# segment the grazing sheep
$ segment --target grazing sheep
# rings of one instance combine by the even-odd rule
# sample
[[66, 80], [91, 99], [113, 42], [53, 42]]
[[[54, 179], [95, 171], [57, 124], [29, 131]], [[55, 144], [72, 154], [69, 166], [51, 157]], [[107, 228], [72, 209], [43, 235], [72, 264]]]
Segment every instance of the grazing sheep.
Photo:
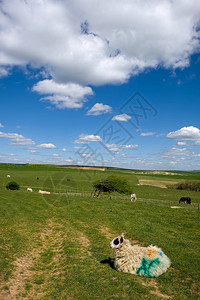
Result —
[[181, 202], [186, 202], [187, 204], [191, 204], [191, 198], [189, 197], [181, 197], [179, 201], [179, 205]]
[[38, 193], [43, 194], [50, 194], [50, 192], [46, 191], [39, 190]]
[[165, 255], [161, 249], [156, 246], [141, 247], [137, 245], [132, 246], [128, 240], [124, 239], [124, 234], [122, 233], [121, 237], [117, 237], [111, 241], [110, 246], [112, 249], [116, 249], [114, 262], [114, 266], [117, 271], [148, 277], [157, 277], [167, 271], [171, 263], [170, 259]]
[[135, 202], [137, 198], [136, 195], [136, 194], [131, 194], [131, 203], [134, 199]]
[[7, 174], [7, 178], [10, 178], [12, 176], [8, 175]]
[[29, 192], [33, 192], [32, 188], [27, 188], [28, 193]]

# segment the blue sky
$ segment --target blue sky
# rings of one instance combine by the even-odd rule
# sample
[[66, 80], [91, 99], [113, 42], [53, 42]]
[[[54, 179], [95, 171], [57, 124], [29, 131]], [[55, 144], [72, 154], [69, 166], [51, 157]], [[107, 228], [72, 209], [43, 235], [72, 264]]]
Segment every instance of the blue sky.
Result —
[[110, 166], [135, 169], [188, 170], [200, 169], [200, 126], [199, 122], [200, 100], [200, 54], [199, 34], [200, 4], [195, 1], [128, 1], [112, 1], [108, 2], [85, 1], [84, 6], [81, 1], [58, 1], [50, 0], [32, 1], [12, 0], [8, 2], [3, 0], [0, 4], [0, 126], [0, 162], [13, 163], [39, 163], [92, 165]]

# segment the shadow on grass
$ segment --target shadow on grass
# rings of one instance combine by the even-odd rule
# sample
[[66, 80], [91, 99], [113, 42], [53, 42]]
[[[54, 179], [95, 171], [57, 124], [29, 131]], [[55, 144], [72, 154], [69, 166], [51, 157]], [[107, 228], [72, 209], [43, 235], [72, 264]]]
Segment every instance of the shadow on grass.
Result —
[[111, 259], [110, 257], [107, 259], [101, 260], [100, 263], [103, 264], [107, 264], [113, 269], [115, 269], [114, 264], [114, 259]]

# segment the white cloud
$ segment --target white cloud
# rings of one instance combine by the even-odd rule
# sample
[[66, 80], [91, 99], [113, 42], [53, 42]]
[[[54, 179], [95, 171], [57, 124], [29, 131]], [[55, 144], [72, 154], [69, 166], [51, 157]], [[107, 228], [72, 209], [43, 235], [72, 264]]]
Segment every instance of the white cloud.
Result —
[[31, 149], [27, 149], [27, 152], [34, 154], [39, 154], [39, 152], [35, 151], [37, 150]]
[[[43, 69], [57, 82], [72, 82], [82, 85], [97, 85], [122, 83], [128, 80], [132, 75], [137, 74], [150, 67], [155, 68], [161, 65], [167, 68], [182, 68], [188, 66], [190, 55], [199, 50], [199, 36], [198, 27], [200, 16], [200, 2], [195, 0], [186, 1], [182, 0], [178, 1], [167, 0], [163, 1], [156, 0], [150, 1], [143, 0], [139, 1], [126, 0], [110, 1], [103, 0], [99, 2], [90, 0], [58, 1], [49, 0], [31, 1], [14, 0], [10, 1], [2, 0], [0, 4], [0, 24], [1, 28], [0, 43], [0, 76], [6, 76], [8, 72], [8, 67], [28, 65], [36, 69]], [[51, 101], [66, 103], [66, 100], [52, 96]]]
[[40, 148], [43, 149], [41, 148], [46, 149], [53, 149], [57, 147], [53, 144], [51, 143], [44, 143], [36, 146], [38, 147], [36, 148]]
[[189, 127], [184, 127], [176, 131], [168, 133], [167, 136], [167, 138], [169, 138], [177, 140], [200, 140], [200, 130], [197, 128], [193, 126], [187, 126]]
[[79, 140], [74, 141], [74, 143], [79, 144], [86, 144], [92, 142], [102, 142], [102, 140], [100, 136], [90, 135], [85, 134], [81, 134], [78, 139]]
[[68, 149], [64, 148], [60, 150], [63, 152], [66, 152], [67, 150]]
[[64, 160], [68, 163], [73, 163], [75, 162], [71, 159]]
[[112, 111], [112, 107], [108, 105], [104, 105], [103, 103], [96, 103], [87, 113], [87, 115], [93, 115], [95, 116], [107, 113], [110, 113]]
[[181, 148], [173, 147], [171, 148], [170, 148], [162, 152], [161, 155], [162, 158], [166, 158], [171, 160], [172, 159], [177, 159], [177, 157], [185, 156], [190, 157], [192, 155], [190, 151], [188, 149], [184, 148]]
[[28, 138], [26, 138], [22, 135], [15, 133], [8, 133], [0, 132], [0, 138], [6, 138], [10, 139], [11, 143], [9, 144], [14, 145], [34, 145], [35, 143], [34, 141]]
[[153, 132], [148, 132], [146, 133], [142, 133], [139, 135], [144, 136], [151, 136], [156, 134]]
[[82, 155], [81, 153], [81, 156], [87, 158], [91, 158], [92, 156], [92, 154], [83, 153]]
[[186, 144], [186, 142], [177, 142], [177, 146], [185, 146]]
[[4, 128], [5, 127], [1, 124], [3, 123], [0, 123], [0, 128]]
[[123, 149], [134, 149], [138, 148], [138, 145], [122, 145]]
[[107, 144], [105, 145], [108, 150], [117, 154], [125, 149], [137, 149], [138, 147], [138, 145], [123, 145], [111, 144]]
[[83, 150], [87, 148], [83, 146], [84, 147], [78, 146], [74, 147], [75, 150]]
[[81, 108], [86, 100], [86, 96], [93, 95], [93, 90], [89, 87], [84, 87], [78, 84], [70, 83], [62, 84], [64, 83], [57, 83], [53, 80], [51, 80], [45, 79], [47, 80], [40, 81], [36, 84], [33, 86], [32, 90], [38, 92], [39, 94], [46, 95], [44, 94], [49, 95], [40, 99], [43, 100], [47, 100], [58, 108], [62, 109], [65, 108]]
[[5, 77], [9, 75], [9, 72], [7, 68], [3, 67], [0, 66], [0, 78]]
[[114, 116], [112, 119], [114, 121], [124, 121], [125, 122], [131, 119], [132, 118], [128, 115], [124, 113], [124, 114]]

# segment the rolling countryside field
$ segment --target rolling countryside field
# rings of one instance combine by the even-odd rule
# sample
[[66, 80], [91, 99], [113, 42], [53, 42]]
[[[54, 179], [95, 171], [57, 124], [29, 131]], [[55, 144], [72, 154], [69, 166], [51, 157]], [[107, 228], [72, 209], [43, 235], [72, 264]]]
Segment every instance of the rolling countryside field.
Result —
[[[200, 180], [200, 172], [165, 172], [135, 171], [118, 169], [94, 170], [84, 170], [64, 168], [55, 166], [19, 165], [0, 164], [0, 299], [129, 299], [193, 299], [200, 299], [200, 258], [199, 254], [200, 244], [200, 213], [199, 209], [200, 199], [200, 192], [178, 190], [167, 188], [172, 184], [185, 180]], [[162, 248], [165, 253], [172, 261], [172, 265], [166, 273], [157, 278], [146, 278], [118, 272], [112, 268], [110, 261], [114, 256], [114, 251], [108, 246], [111, 240], [122, 233], [134, 244], [145, 246], [152, 244]], [[127, 179], [133, 187], [137, 197], [137, 202], [130, 202], [130, 196], [115, 194], [110, 198], [105, 195], [100, 200], [92, 197], [92, 182], [97, 179], [103, 178], [112, 174], [118, 175]], [[11, 181], [16, 181], [21, 186], [19, 191], [6, 190], [6, 184]], [[183, 196], [189, 196], [193, 200], [191, 205], [183, 204], [179, 206], [178, 201]], [[49, 196], [38, 193], [39, 189], [52, 192]], [[26, 192], [28, 187], [32, 188], [33, 192]]]

